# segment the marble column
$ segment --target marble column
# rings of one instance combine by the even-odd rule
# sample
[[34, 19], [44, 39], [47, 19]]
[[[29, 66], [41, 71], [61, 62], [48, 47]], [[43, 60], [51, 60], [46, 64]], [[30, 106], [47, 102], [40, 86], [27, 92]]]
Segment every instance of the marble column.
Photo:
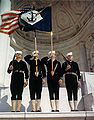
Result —
[[[5, 77], [7, 70], [7, 66], [6, 68], [8, 59], [8, 54], [10, 43], [10, 39], [9, 35], [2, 33], [0, 33], [0, 86], [5, 86]], [[10, 0], [1, 0], [0, 3], [0, 15], [6, 11], [9, 11], [11, 7], [10, 4]], [[1, 23], [1, 17], [0, 19], [0, 25]]]
[[81, 69], [83, 72], [87, 72], [88, 70], [88, 64], [86, 51], [86, 47], [84, 42], [81, 42], [80, 45], [80, 59], [81, 65]]

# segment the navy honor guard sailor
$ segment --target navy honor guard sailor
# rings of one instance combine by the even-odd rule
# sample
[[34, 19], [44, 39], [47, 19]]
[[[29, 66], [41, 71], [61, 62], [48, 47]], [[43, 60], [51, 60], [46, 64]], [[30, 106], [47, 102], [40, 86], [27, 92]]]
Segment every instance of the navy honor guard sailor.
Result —
[[[47, 68], [47, 81], [49, 93], [51, 107], [51, 111], [54, 112], [54, 111], [59, 112], [59, 85], [60, 87], [59, 82], [61, 75], [61, 66], [60, 62], [56, 60], [55, 51], [52, 51], [51, 53], [51, 51], [48, 53], [49, 57], [46, 57], [42, 58], [43, 65], [44, 64], [45, 64]], [[52, 60], [53, 62], [53, 71], [52, 71]], [[54, 106], [55, 104], [55, 108], [54, 110]], [[53, 72], [53, 74], [52, 76], [52, 72]]]
[[[15, 57], [13, 58], [16, 58], [12, 60], [9, 65], [8, 70], [9, 75], [12, 71], [11, 79], [11, 83], [10, 86], [11, 94], [12, 96], [11, 95], [12, 108], [12, 112], [16, 112], [14, 111], [20, 112], [21, 103], [22, 99], [22, 95], [24, 86], [27, 86], [28, 82], [28, 71], [26, 63], [22, 60], [22, 51], [16, 51], [15, 53]], [[25, 77], [26, 81], [24, 83], [24, 75], [25, 73]], [[17, 103], [17, 111], [16, 108], [16, 101]]]
[[[41, 111], [40, 108], [41, 96], [42, 88], [42, 84], [46, 83], [45, 82], [46, 73], [45, 68], [40, 59], [39, 58], [39, 51], [34, 51], [33, 50], [32, 55], [28, 55], [24, 57], [25, 61], [30, 65], [30, 74], [29, 85], [30, 95], [32, 108], [32, 112], [40, 112]], [[37, 102], [37, 109], [35, 106], [36, 100]], [[36, 64], [36, 59], [37, 61], [37, 65]], [[37, 67], [37, 71], [36, 72], [36, 67]]]
[[[78, 87], [82, 86], [81, 85], [80, 80], [81, 76], [80, 78], [80, 72], [79, 67], [77, 63], [73, 61], [73, 57], [72, 52], [68, 52], [70, 53], [67, 53], [66, 57], [67, 61], [62, 64], [62, 75], [66, 74], [65, 75], [65, 83], [67, 91], [68, 96], [68, 100], [71, 111], [77, 111], [77, 102], [78, 98], [77, 95], [78, 91]], [[72, 94], [73, 96], [74, 107], [73, 109], [72, 102]]]

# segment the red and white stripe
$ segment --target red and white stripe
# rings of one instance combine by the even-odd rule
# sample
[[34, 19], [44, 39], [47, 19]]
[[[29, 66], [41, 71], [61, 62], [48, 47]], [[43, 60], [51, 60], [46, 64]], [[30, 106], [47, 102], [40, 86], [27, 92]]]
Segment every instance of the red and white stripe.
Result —
[[5, 33], [10, 35], [12, 33], [17, 29], [19, 28], [18, 23], [18, 14], [22, 13], [21, 12], [20, 9], [15, 9], [17, 10], [13, 10], [8, 12], [1, 15], [2, 23], [0, 26], [0, 32]]

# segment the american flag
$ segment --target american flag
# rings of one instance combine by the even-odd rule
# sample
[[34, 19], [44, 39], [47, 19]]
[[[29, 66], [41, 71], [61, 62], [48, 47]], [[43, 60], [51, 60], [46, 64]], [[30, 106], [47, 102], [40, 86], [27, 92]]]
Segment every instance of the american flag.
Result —
[[19, 9], [15, 9], [17, 10], [13, 10], [6, 13], [3, 13], [1, 16], [2, 24], [0, 26], [0, 32], [5, 33], [10, 35], [12, 33], [17, 29], [19, 28], [18, 21], [18, 16], [21, 12], [21, 10]]
[[[0, 32], [5, 33], [10, 35], [12, 33], [17, 29], [19, 28], [22, 30], [27, 32], [28, 31], [35, 30], [35, 29], [37, 30], [50, 32], [52, 30], [51, 17], [51, 7], [48, 7], [39, 9], [36, 11], [40, 14], [36, 14], [33, 12], [37, 10], [34, 10], [31, 8], [16, 9], [8, 12], [6, 13], [4, 13], [1, 15], [2, 23], [0, 26]], [[39, 19], [39, 16], [41, 16], [41, 19]], [[24, 27], [24, 29], [21, 29], [22, 28]], [[34, 21], [33, 19], [34, 17]], [[25, 21], [26, 20], [28, 21]], [[34, 24], [31, 24], [32, 23]]]

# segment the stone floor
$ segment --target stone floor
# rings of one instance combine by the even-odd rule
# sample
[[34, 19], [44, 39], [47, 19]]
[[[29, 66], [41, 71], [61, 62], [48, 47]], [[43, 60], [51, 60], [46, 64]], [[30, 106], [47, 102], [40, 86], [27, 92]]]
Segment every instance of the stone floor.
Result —
[[82, 111], [80, 112], [58, 112], [60, 113], [53, 112], [55, 113], [47, 112], [35, 113], [37, 112], [33, 113], [29, 112], [24, 112], [16, 113], [18, 112], [12, 113], [14, 112], [10, 113], [12, 112], [2, 112], [4, 113], [0, 112], [0, 120], [94, 120], [94, 112]]

